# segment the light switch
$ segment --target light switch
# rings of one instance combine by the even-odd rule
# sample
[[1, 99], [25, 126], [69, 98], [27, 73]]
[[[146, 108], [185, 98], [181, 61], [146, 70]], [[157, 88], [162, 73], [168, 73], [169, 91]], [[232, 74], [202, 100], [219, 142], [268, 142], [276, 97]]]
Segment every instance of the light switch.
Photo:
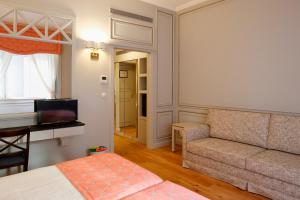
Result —
[[104, 75], [101, 75], [101, 76], [100, 80], [101, 84], [107, 84], [108, 82], [108, 76]]
[[107, 96], [106, 92], [102, 92], [101, 95], [102, 98], [105, 98]]

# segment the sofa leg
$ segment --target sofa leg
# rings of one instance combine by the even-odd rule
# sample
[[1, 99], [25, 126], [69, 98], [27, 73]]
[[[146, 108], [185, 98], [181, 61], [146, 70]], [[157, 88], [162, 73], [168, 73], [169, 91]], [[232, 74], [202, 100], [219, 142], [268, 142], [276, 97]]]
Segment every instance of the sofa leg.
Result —
[[186, 161], [183, 161], [182, 166], [182, 167], [187, 168], [189, 169], [190, 167], [184, 162]]

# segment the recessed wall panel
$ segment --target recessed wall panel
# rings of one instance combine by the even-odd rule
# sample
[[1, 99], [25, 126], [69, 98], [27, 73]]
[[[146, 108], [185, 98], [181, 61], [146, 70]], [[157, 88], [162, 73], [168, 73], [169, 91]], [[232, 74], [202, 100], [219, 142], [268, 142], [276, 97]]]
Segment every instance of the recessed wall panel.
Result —
[[172, 106], [173, 102], [173, 16], [170, 14], [162, 12], [158, 12], [158, 26], [157, 24], [158, 32], [158, 73], [157, 75], [158, 79], [157, 98], [158, 106]]
[[122, 40], [139, 44], [148, 45], [152, 45], [153, 43], [153, 27], [129, 22], [115, 19], [111, 19], [111, 25], [112, 31], [111, 35], [112, 39], [115, 39]]
[[300, 42], [299, 38], [300, 32], [299, 20], [300, 16], [300, 1], [264, 0], [253, 0], [249, 1], [229, 0], [201, 8], [179, 15], [179, 104], [183, 106], [196, 107], [205, 107], [209, 106], [228, 107], [300, 113], [300, 81], [299, 77], [300, 71], [299, 62]]
[[154, 139], [158, 140], [163, 139], [167, 139], [171, 138], [171, 126], [173, 122], [173, 112], [171, 111], [165, 111], [167, 112], [163, 112], [157, 113], [157, 129], [156, 138]]

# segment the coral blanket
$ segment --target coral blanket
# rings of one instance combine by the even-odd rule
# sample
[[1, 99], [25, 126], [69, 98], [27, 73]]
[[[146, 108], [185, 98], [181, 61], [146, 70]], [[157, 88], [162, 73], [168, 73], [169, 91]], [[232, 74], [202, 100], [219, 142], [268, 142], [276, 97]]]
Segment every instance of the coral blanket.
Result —
[[5, 177], [0, 178], [0, 199], [11, 200], [80, 200], [91, 199], [96, 200], [98, 199], [109, 200], [119, 199], [134, 200], [206, 200], [207, 199], [178, 185], [168, 182], [162, 183], [162, 180], [148, 171], [114, 154], [104, 154], [102, 155], [97, 155], [84, 158], [59, 164], [55, 166], [51, 166], [33, 170], [26, 172]]
[[82, 195], [86, 200], [109, 200], [120, 199], [137, 192], [154, 185], [161, 183], [162, 181], [159, 177], [127, 160], [113, 153], [106, 153], [108, 154], [96, 155], [87, 157], [62, 163], [56, 165], [65, 176]]
[[193, 192], [180, 186], [175, 184], [168, 181], [165, 182], [157, 185], [156, 185], [144, 190], [123, 199], [126, 200], [208, 200], [208, 199]]

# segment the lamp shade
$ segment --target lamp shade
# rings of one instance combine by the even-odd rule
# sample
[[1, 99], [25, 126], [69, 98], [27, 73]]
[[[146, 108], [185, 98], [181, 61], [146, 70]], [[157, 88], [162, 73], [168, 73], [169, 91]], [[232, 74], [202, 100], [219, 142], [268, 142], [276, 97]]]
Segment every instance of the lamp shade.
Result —
[[86, 42], [85, 47], [87, 48], [96, 50], [100, 49], [104, 49], [105, 47], [105, 43], [101, 42], [87, 41]]
[[101, 42], [95, 42], [94, 45], [95, 45], [94, 48], [97, 49], [105, 49], [105, 43]]
[[86, 41], [85, 47], [87, 48], [94, 49], [95, 47], [95, 42], [91, 41]]

